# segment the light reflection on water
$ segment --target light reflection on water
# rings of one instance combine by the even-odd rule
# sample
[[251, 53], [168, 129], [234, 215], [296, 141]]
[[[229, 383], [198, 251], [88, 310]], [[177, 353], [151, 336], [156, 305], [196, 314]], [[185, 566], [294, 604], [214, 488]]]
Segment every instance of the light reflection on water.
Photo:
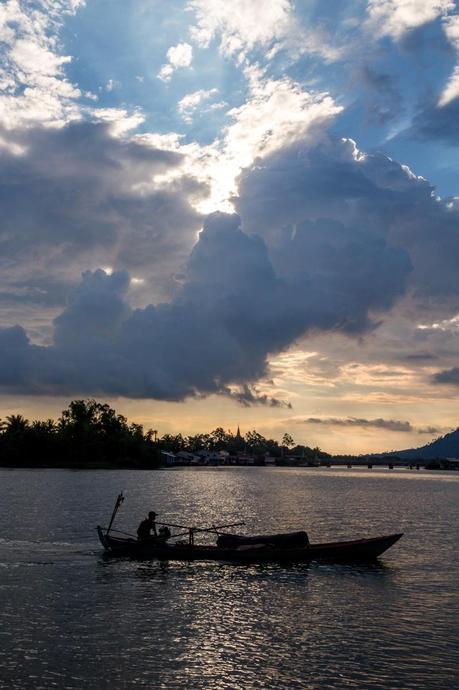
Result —
[[[0, 510], [0, 604], [0, 686], [12, 688], [120, 688], [137, 687], [202, 690], [391, 689], [409, 690], [453, 688], [458, 659], [456, 646], [458, 561], [457, 550], [457, 477], [440, 473], [301, 469], [216, 468], [200, 470], [145, 472], [0, 471], [4, 496]], [[103, 561], [93, 527], [109, 518], [115, 496], [122, 488], [127, 496], [116, 526], [132, 531], [148, 509], [153, 508], [166, 520], [205, 524], [247, 519], [247, 531], [307, 528], [312, 541], [404, 531], [406, 536], [375, 564], [354, 566], [312, 563], [283, 567], [274, 564], [246, 566], [217, 563]]]

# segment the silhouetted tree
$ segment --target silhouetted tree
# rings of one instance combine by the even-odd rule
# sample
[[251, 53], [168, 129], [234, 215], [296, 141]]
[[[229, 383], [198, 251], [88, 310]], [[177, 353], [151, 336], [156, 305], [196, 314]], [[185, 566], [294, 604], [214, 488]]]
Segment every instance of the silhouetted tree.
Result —
[[150, 429], [145, 433], [141, 424], [131, 423], [107, 404], [88, 399], [72, 401], [55, 423], [52, 419], [30, 422], [19, 414], [13, 414], [0, 421], [0, 464], [23, 466], [93, 466], [154, 467], [159, 465], [160, 450], [167, 450], [175, 453], [184, 450], [195, 452], [199, 450], [227, 450], [230, 454], [245, 450], [258, 458], [261, 464], [263, 456], [269, 455], [280, 458], [282, 450], [289, 449], [289, 456], [279, 460], [280, 464], [300, 463], [303, 459], [307, 460], [331, 457], [319, 449], [298, 445], [292, 448], [294, 441], [288, 433], [284, 434], [281, 447], [274, 439], [267, 439], [255, 430], [249, 431], [244, 438], [218, 427], [208, 434], [199, 434], [185, 438], [180, 434], [165, 434], [158, 439], [156, 430]]
[[185, 442], [183, 436], [180, 434], [175, 435], [169, 434], [164, 434], [159, 440], [159, 445], [162, 450], [166, 450], [175, 453], [185, 449]]
[[214, 450], [226, 450], [228, 445], [231, 443], [233, 437], [231, 432], [226, 432], [222, 427], [218, 427], [210, 433], [210, 438], [211, 448]]
[[29, 427], [29, 421], [25, 419], [21, 414], [15, 415], [7, 416], [6, 421], [6, 433], [10, 435], [16, 435], [23, 434]]
[[294, 441], [291, 435], [285, 432], [282, 438], [282, 445], [287, 448], [289, 448], [294, 445]]
[[74, 466], [87, 465], [152, 466], [159, 463], [157, 449], [148, 434], [144, 434], [142, 426], [134, 423], [128, 424], [126, 418], [116, 413], [109, 405], [91, 400], [73, 400], [55, 424], [54, 420], [28, 422], [22, 415], [11, 415], [0, 427], [0, 461], [4, 464]]
[[267, 440], [260, 434], [254, 430], [248, 432], [245, 436], [247, 450], [255, 455], [262, 455], [266, 453], [267, 447]]
[[185, 446], [186, 450], [193, 453], [199, 450], [210, 450], [212, 444], [211, 435], [209, 434], [198, 434], [193, 436], [188, 436], [185, 441]]

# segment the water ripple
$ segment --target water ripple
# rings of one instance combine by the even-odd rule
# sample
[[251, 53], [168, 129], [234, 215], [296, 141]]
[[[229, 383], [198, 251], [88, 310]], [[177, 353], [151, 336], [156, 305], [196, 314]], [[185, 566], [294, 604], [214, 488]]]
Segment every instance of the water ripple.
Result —
[[[9, 503], [0, 507], [0, 527], [10, 538], [0, 539], [0, 687], [16, 689], [39, 688], [161, 688], [169, 690], [443, 690], [454, 687], [458, 661], [455, 631], [458, 619], [457, 482], [431, 479], [420, 481], [378, 473], [378, 481], [366, 473], [238, 470], [233, 471], [73, 473], [47, 471], [21, 475], [20, 491], [12, 471], [2, 476]], [[321, 539], [406, 530], [405, 538], [374, 565], [299, 564], [286, 568], [273, 564], [248, 566], [218, 563], [103, 561], [92, 529], [109, 510], [120, 487], [127, 491], [129, 508], [120, 517], [121, 528], [131, 531], [150, 505], [167, 518], [206, 523], [238, 517], [242, 505], [252, 531], [307, 528], [311, 535]], [[32, 510], [20, 510], [26, 500]], [[22, 516], [12, 525], [11, 515]]]

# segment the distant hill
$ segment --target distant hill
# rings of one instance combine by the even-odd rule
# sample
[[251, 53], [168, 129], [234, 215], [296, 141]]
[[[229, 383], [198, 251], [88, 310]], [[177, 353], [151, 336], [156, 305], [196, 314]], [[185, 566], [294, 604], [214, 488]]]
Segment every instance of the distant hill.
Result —
[[459, 427], [456, 430], [447, 434], [420, 448], [410, 449], [381, 454], [377, 455], [384, 456], [388, 455], [404, 459], [420, 459], [425, 460], [441, 458], [459, 458]]

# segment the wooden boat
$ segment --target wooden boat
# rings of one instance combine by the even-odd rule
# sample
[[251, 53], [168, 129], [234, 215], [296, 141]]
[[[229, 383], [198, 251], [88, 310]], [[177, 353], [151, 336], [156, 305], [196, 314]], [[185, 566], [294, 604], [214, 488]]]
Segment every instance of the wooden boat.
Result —
[[[375, 559], [399, 540], [403, 534], [398, 533], [385, 536], [346, 541], [311, 544], [305, 531], [282, 534], [244, 536], [222, 532], [223, 529], [243, 525], [243, 522], [207, 527], [199, 527], [157, 522], [159, 528], [159, 536], [145, 540], [137, 540], [130, 535], [126, 537], [113, 536], [113, 532], [125, 534], [111, 528], [118, 510], [125, 498], [121, 492], [117, 498], [108, 528], [97, 527], [98, 534], [107, 557], [125, 557], [139, 559], [177, 560], [184, 561], [221, 561], [245, 563], [262, 563], [267, 562], [296, 563], [307, 562], [318, 559], [332, 561], [366, 561]], [[208, 533], [213, 532], [217, 538], [217, 545], [196, 545], [194, 539], [196, 533]], [[187, 541], [168, 542], [169, 537], [174, 538], [188, 536]], [[169, 528], [182, 530], [173, 536]]]
[[176, 560], [185, 561], [223, 561], [245, 563], [262, 563], [266, 562], [297, 563], [319, 560], [342, 562], [368, 561], [376, 558], [388, 549], [400, 539], [402, 534], [398, 533], [385, 536], [344, 541], [310, 544], [298, 547], [284, 547], [267, 543], [252, 543], [231, 548], [226, 548], [219, 546], [197, 545], [191, 538], [188, 542], [170, 543], [160, 539], [141, 541], [131, 538], [115, 537], [99, 526], [98, 533], [107, 557], [126, 557], [140, 559]]

